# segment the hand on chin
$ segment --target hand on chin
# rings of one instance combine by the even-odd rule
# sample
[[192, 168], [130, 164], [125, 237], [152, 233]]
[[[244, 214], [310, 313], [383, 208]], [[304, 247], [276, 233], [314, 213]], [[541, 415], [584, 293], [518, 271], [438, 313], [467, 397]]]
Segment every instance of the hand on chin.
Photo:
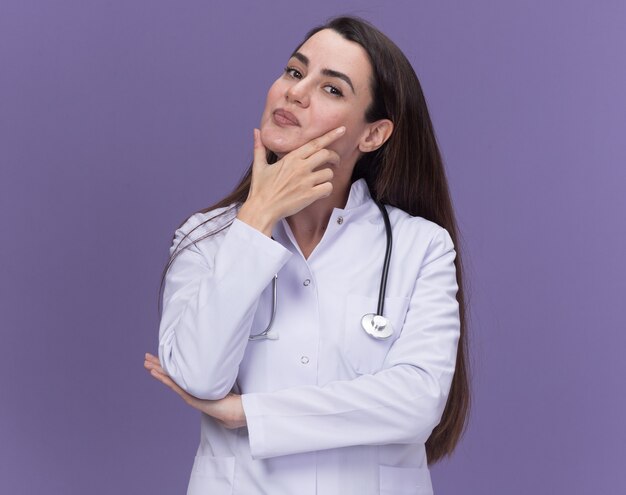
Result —
[[303, 145], [307, 142], [306, 138], [302, 138], [300, 131], [302, 130], [298, 128], [288, 129], [278, 128], [276, 129], [261, 129], [261, 141], [265, 147], [273, 152], [278, 156], [281, 157]]

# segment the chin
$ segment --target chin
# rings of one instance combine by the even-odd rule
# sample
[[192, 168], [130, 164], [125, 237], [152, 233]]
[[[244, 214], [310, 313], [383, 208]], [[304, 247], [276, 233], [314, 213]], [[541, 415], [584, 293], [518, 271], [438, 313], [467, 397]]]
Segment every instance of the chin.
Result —
[[295, 136], [289, 136], [281, 129], [275, 129], [261, 128], [261, 141], [266, 148], [276, 154], [283, 155], [288, 153], [300, 147], [304, 142], [299, 142], [300, 140]]

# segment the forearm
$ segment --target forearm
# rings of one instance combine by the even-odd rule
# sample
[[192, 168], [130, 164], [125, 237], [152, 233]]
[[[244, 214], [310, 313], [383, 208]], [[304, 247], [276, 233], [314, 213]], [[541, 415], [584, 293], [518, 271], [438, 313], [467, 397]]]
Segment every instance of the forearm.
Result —
[[432, 242], [431, 254], [422, 267], [412, 293], [408, 311], [399, 336], [389, 349], [381, 370], [373, 374], [363, 374], [354, 379], [333, 381], [321, 386], [309, 385], [264, 393], [243, 394], [242, 399], [248, 425], [252, 456], [259, 458], [356, 445], [371, 445], [397, 443], [425, 443], [434, 428], [439, 422], [446, 403], [455, 369], [460, 330], [459, 304], [456, 299], [457, 287], [454, 260], [456, 255], [450, 237], [443, 230]]
[[247, 345], [250, 328], [260, 295], [291, 254], [288, 250], [241, 222], [235, 220], [217, 250], [211, 266], [185, 266], [186, 260], [178, 268], [174, 262], [166, 280], [163, 311], [159, 335], [159, 359], [166, 373], [185, 390], [198, 398], [215, 400], [224, 397], [232, 387]]
[[447, 397], [453, 371], [449, 370], [439, 381], [418, 369], [407, 365], [384, 370], [374, 375], [363, 375], [354, 380], [332, 382], [324, 386], [304, 386], [268, 393], [242, 394], [242, 402], [248, 426], [251, 451], [254, 458], [262, 458], [357, 445], [371, 445], [397, 443], [425, 442], [441, 417]]

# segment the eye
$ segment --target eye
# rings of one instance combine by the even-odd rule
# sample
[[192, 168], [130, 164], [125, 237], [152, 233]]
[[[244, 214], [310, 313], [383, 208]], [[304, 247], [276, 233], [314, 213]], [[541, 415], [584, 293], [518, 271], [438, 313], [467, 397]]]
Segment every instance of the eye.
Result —
[[284, 72], [288, 75], [292, 77], [297, 79], [301, 79], [302, 78], [302, 74], [296, 68], [290, 67], [285, 67]]
[[334, 95], [338, 97], [342, 97], [343, 93], [340, 89], [335, 86], [329, 84], [324, 87], [325, 90], [330, 94]]

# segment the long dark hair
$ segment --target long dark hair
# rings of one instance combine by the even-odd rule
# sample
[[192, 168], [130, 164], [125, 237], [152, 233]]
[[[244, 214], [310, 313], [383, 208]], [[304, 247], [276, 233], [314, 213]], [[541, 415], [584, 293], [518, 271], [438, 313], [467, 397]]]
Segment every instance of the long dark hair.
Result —
[[[448, 399], [440, 423], [435, 427], [426, 443], [427, 460], [430, 465], [452, 453], [464, 431], [469, 414], [470, 401], [466, 308], [463, 286], [463, 272], [457, 225], [442, 159], [420, 83], [410, 63], [400, 49], [385, 35], [372, 25], [360, 18], [341, 16], [309, 31], [294, 53], [314, 34], [324, 29], [332, 29], [348, 40], [359, 43], [368, 53], [373, 70], [371, 85], [373, 100], [365, 115], [367, 122], [385, 118], [394, 122], [394, 130], [388, 141], [377, 150], [363, 155], [357, 162], [353, 171], [352, 182], [364, 177], [374, 199], [401, 209], [413, 216], [420, 216], [436, 223], [447, 230], [454, 242], [456, 253], [455, 264], [458, 287], [457, 298], [460, 314], [460, 333], [455, 370]], [[230, 194], [218, 202], [200, 211], [205, 214], [219, 208], [227, 208], [196, 227], [227, 213], [247, 200], [253, 171], [251, 165], [239, 183]], [[199, 237], [179, 250], [178, 247], [195, 229], [185, 235], [172, 254], [163, 272], [159, 296], [160, 300], [165, 275], [178, 254], [191, 245], [228, 227], [232, 221], [219, 229]], [[268, 151], [268, 163], [275, 163], [277, 156]]]

